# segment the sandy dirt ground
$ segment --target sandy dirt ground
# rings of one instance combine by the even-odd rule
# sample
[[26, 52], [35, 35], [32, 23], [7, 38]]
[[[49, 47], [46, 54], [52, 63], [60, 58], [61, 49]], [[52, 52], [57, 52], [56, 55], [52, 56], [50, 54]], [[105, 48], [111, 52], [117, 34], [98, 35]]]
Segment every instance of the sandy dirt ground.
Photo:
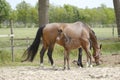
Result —
[[115, 53], [111, 55], [106, 55], [102, 56], [102, 60], [103, 60], [102, 66], [96, 66], [92, 68], [87, 68], [71, 67], [71, 69], [69, 70], [62, 70], [62, 67], [56, 67], [56, 69], [51, 69], [53, 68], [49, 66], [47, 67], [41, 68], [37, 66], [25, 66], [9, 67], [4, 67], [0, 68], [0, 80], [120, 80], [120, 54]]

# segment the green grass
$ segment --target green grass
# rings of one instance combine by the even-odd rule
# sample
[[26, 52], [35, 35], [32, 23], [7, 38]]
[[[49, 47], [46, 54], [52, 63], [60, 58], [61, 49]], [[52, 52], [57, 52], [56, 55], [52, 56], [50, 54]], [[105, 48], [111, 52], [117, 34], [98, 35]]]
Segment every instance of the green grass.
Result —
[[[29, 66], [27, 65], [32, 66], [39, 66], [39, 60], [40, 62], [39, 54], [41, 47], [40, 45], [40, 47], [36, 57], [35, 58], [34, 62], [32, 63], [29, 62], [21, 63], [21, 57], [25, 50], [25, 48], [21, 49], [15, 49], [14, 54], [15, 62], [12, 62], [11, 59], [11, 53], [10, 49], [4, 50], [0, 50], [0, 66]], [[113, 42], [111, 41], [110, 43], [104, 42], [102, 42], [103, 45], [102, 50], [102, 54], [105, 55], [109, 55], [113, 53], [120, 53], [120, 42]], [[63, 49], [64, 51], [63, 47], [60, 46], [56, 44], [56, 45], [53, 52], [53, 58], [57, 66], [62, 66], [63, 64], [63, 57], [64, 59], [63, 53]], [[70, 55], [70, 59], [72, 62], [75, 58], [76, 60], [78, 56], [78, 53], [77, 55], [78, 51], [77, 49], [72, 51], [71, 51]], [[49, 65], [50, 67], [50, 63], [48, 63], [48, 60], [47, 53], [46, 51], [44, 58], [44, 63], [45, 65]], [[86, 59], [85, 54], [83, 51], [83, 55]]]
[[103, 53], [106, 54], [116, 53], [120, 53], [120, 41], [114, 41], [106, 40], [108, 41], [103, 41], [102, 44], [103, 44], [102, 49]]
[[[15, 36], [13, 37], [18, 38], [26, 38], [27, 37], [34, 38], [36, 34], [38, 28], [14, 28], [13, 31]], [[9, 34], [10, 34], [10, 29], [8, 28], [0, 28], [0, 35]]]
[[[38, 28], [15, 28], [13, 29], [14, 33], [14, 39], [25, 38], [29, 38], [27, 37], [31, 38], [34, 38], [36, 34]], [[0, 48], [3, 47], [1, 48], [5, 47], [9, 47], [10, 45], [10, 37], [1, 38], [0, 36]], [[25, 46], [27, 43], [27, 41], [23, 40], [14, 40], [14, 45], [17, 46]], [[10, 34], [10, 29], [8, 28], [0, 28], [0, 35], [6, 35]], [[30, 39], [30, 44], [32, 42]]]
[[[21, 57], [27, 47], [27, 45], [26, 41], [21, 40], [17, 41], [15, 40], [14, 44], [15, 46], [14, 54], [15, 58], [15, 62], [12, 62], [11, 59], [11, 55], [10, 42], [10, 38], [1, 38], [0, 36], [0, 66], [24, 66], [31, 65], [35, 66], [37, 65], [38, 67], [39, 63], [39, 59], [40, 61], [39, 54], [40, 49], [41, 51], [41, 46], [40, 46], [37, 56], [36, 55], [35, 59], [33, 63], [27, 62], [23, 63], [19, 62], [21, 61]], [[100, 41], [98, 42], [102, 43], [103, 47], [102, 48], [102, 52], [104, 55], [114, 53], [120, 53], [120, 41], [116, 40], [103, 40], [105, 41]], [[14, 34], [15, 34], [14, 38], [25, 38], [27, 37], [34, 38], [36, 34], [36, 32], [38, 28], [14, 28]], [[63, 47], [62, 47], [58, 45], [56, 45], [54, 49], [53, 55], [54, 61], [55, 61], [57, 65], [62, 66], [63, 62]], [[96, 28], [92, 29], [94, 30], [98, 38], [113, 38], [112, 33], [112, 28]], [[73, 50], [72, 52], [71, 50], [70, 56], [71, 60], [76, 59], [77, 59], [78, 51], [79, 50]], [[0, 28], [0, 35], [3, 34], [10, 34], [10, 29], [8, 28]], [[49, 64], [48, 63], [48, 58], [46, 52], [45, 55], [44, 59], [45, 65], [51, 65]], [[117, 37], [117, 31], [115, 27], [115, 37]], [[32, 40], [29, 42], [32, 43]], [[18, 47], [22, 47], [23, 48], [18, 48]], [[83, 53], [85, 56], [84, 52]]]

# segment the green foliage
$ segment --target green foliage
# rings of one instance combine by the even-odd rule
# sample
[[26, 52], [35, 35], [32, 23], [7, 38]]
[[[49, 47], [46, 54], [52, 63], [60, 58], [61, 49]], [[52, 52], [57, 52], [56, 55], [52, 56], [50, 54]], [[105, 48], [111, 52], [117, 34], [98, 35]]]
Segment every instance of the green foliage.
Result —
[[31, 6], [30, 11], [28, 18], [29, 18], [28, 21], [30, 23], [36, 23], [37, 25], [38, 21], [38, 13], [37, 8], [32, 7]]
[[5, 1], [7, 0], [0, 0], [0, 25], [3, 21], [8, 20], [9, 20], [9, 16], [11, 9], [11, 7], [8, 2]]
[[11, 10], [9, 17], [11, 20], [16, 21], [17, 19], [17, 11], [15, 10]]
[[[93, 24], [114, 24], [115, 22], [115, 17], [114, 10], [115, 9], [111, 8], [105, 7], [107, 6], [103, 4], [102, 3], [100, 7], [95, 8], [91, 8], [91, 9], [86, 7], [85, 9], [82, 9], [75, 6], [66, 4], [63, 6], [57, 6], [50, 4], [49, 9], [49, 21], [50, 23], [55, 22], [71, 22], [82, 21], [86, 23], [88, 23], [92, 25]], [[18, 26], [14, 26], [17, 27], [29, 27], [36, 26], [37, 23], [38, 25], [38, 4], [37, 2], [35, 6], [30, 6], [32, 5], [28, 3], [24, 1], [23, 1], [18, 4], [17, 3], [16, 10], [11, 10], [10, 6], [5, 0], [1, 0], [2, 3], [0, 3], [0, 11], [3, 11], [0, 13], [0, 21], [3, 21], [9, 19], [13, 20], [13, 22], [19, 25], [20, 24], [22, 25]], [[4, 6], [5, 3], [6, 5], [6, 7], [2, 7]], [[2, 16], [1, 14], [2, 13]], [[30, 25], [27, 25], [28, 24]]]
[[17, 8], [17, 16], [18, 18], [16, 19], [20, 22], [23, 22], [25, 25], [29, 19], [28, 18], [30, 12], [29, 11], [31, 6], [29, 5], [31, 4], [29, 4], [24, 1], [20, 3], [19, 3], [16, 8]]
[[76, 6], [69, 5], [65, 5], [62, 7], [50, 5], [49, 14], [50, 23], [51, 22], [57, 22], [55, 21], [60, 22], [68, 22], [83, 21], [87, 23], [96, 24], [100, 23], [98, 24], [111, 24], [115, 23], [115, 20], [114, 9], [110, 8], [108, 8], [103, 4], [101, 4], [101, 6], [97, 8], [93, 8], [91, 9], [87, 8], [83, 9], [75, 7]]
[[27, 3], [24, 1], [23, 1], [16, 6], [17, 16], [17, 22], [21, 22], [25, 24], [25, 27], [27, 23], [32, 23], [30, 24], [34, 23], [38, 23], [38, 10], [37, 12], [38, 9], [34, 7], [33, 7], [28, 3]]

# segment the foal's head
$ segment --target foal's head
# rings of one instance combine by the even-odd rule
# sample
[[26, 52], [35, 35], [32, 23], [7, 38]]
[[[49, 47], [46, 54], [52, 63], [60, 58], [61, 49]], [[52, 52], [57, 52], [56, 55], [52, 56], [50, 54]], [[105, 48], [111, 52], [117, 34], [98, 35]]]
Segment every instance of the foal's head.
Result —
[[65, 42], [68, 41], [68, 35], [67, 37], [66, 33], [64, 33], [62, 29], [58, 29], [58, 33], [57, 40], [59, 41], [60, 40], [64, 40]]
[[58, 29], [58, 33], [57, 40], [58, 40], [62, 39], [64, 35], [63, 36], [63, 32], [62, 29]]
[[102, 44], [98, 45], [98, 46], [94, 52], [93, 51], [93, 56], [95, 60], [95, 62], [98, 66], [100, 64], [100, 60], [101, 50]]

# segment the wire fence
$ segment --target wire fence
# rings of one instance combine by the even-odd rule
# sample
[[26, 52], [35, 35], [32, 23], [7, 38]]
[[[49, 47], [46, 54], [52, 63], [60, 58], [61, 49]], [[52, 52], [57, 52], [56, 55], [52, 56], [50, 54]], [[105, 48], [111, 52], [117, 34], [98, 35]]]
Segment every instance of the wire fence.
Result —
[[[34, 39], [35, 38], [28, 37], [24, 38], [26, 37], [22, 38], [23, 37], [19, 38], [18, 38], [13, 35], [18, 35], [14, 33], [12, 24], [11, 23], [10, 34], [11, 35], [0, 35], [0, 38], [5, 37], [7, 38], [4, 38], [0, 45], [0, 50], [7, 49], [11, 50], [11, 53], [12, 61], [14, 61], [14, 50], [23, 49], [25, 49], [30, 46], [30, 45]], [[98, 40], [109, 40], [109, 39], [113, 40], [116, 39], [114, 40], [118, 39], [117, 29], [115, 25], [110, 25], [110, 27], [99, 26], [99, 28], [98, 25], [95, 25], [91, 28], [95, 31], [96, 37], [97, 35]], [[35, 37], [36, 33], [36, 30], [34, 35], [34, 36], [31, 37]], [[33, 30], [33, 28], [32, 28], [28, 30]], [[39, 28], [34, 29], [37, 30]], [[95, 26], [98, 26], [97, 27], [93, 27]], [[31, 32], [28, 33], [31, 34]], [[5, 46], [8, 45], [10, 46]], [[20, 29], [19, 27], [18, 29]], [[21, 34], [20, 32], [19, 34]]]

